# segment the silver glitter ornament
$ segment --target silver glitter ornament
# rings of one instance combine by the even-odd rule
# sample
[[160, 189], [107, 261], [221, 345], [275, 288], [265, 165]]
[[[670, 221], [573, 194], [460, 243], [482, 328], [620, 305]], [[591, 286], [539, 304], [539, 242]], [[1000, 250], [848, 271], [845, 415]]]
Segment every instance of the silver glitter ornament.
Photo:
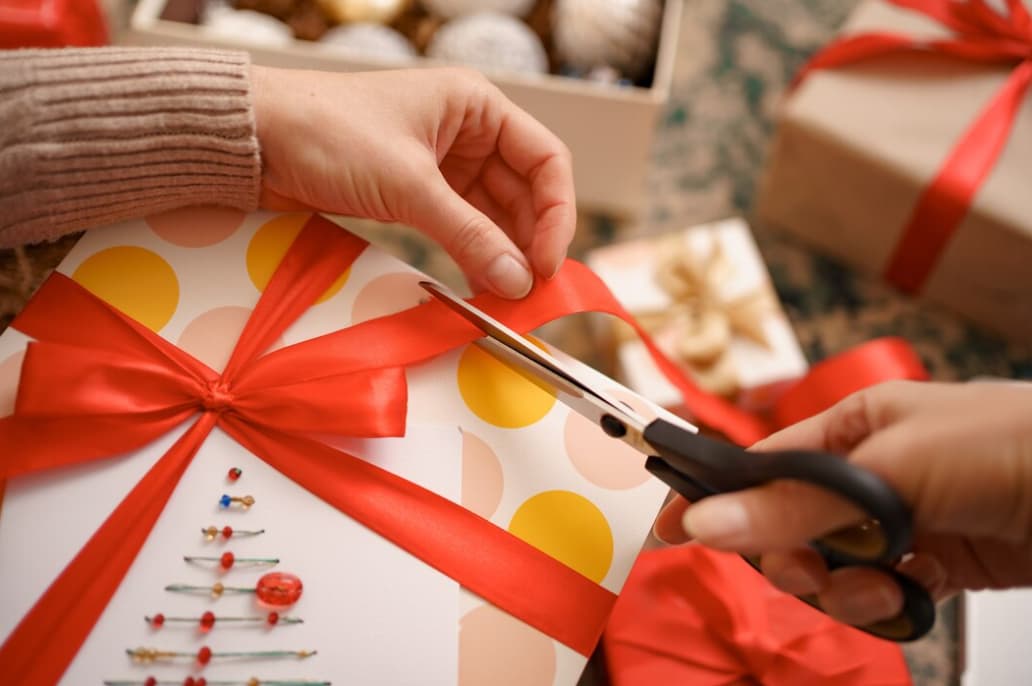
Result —
[[430, 12], [444, 18], [448, 19], [479, 12], [495, 12], [520, 17], [526, 16], [533, 7], [535, 0], [421, 0], [422, 5]]
[[400, 32], [378, 23], [356, 23], [339, 26], [329, 30], [320, 38], [317, 45], [328, 51], [336, 51], [348, 53], [354, 56], [396, 61], [408, 61], [414, 59], [417, 55], [415, 48]]
[[539, 73], [546, 73], [548, 69], [548, 59], [540, 38], [523, 22], [509, 15], [492, 12], [482, 12], [449, 21], [438, 30], [425, 51], [428, 56], [436, 59], [463, 64], [485, 70], [502, 70]]
[[281, 46], [291, 44], [294, 39], [292, 31], [286, 24], [271, 16], [251, 10], [237, 10], [220, 3], [212, 3], [202, 17], [200, 24], [203, 32], [212, 36], [267, 46]]
[[640, 78], [653, 60], [662, 17], [662, 0], [556, 0], [552, 16], [553, 38], [558, 53], [564, 64], [585, 71], [604, 65], [612, 67], [633, 78]]

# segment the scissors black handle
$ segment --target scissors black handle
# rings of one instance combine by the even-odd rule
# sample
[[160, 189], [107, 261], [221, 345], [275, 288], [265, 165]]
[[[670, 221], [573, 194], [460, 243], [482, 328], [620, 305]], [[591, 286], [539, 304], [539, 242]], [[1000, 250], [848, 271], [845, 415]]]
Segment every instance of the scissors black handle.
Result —
[[[811, 483], [840, 495], [862, 509], [870, 518], [863, 523], [825, 536], [811, 544], [822, 556], [830, 569], [851, 566], [873, 567], [893, 578], [901, 592], [904, 600], [902, 612], [893, 619], [858, 628], [879, 637], [896, 641], [912, 641], [926, 634], [935, 622], [935, 605], [927, 591], [917, 583], [895, 570], [893, 563], [910, 549], [912, 529], [909, 509], [895, 491], [876, 475], [834, 455], [813, 451], [795, 451], [751, 453], [731, 444], [696, 434], [659, 418], [648, 425], [642, 435], [658, 455], [647, 459], [645, 468], [692, 502], [711, 495], [742, 490], [782, 479], [791, 479]], [[800, 597], [809, 604], [821, 610], [816, 597]], [[754, 566], [758, 568], [756, 559], [745, 558]]]

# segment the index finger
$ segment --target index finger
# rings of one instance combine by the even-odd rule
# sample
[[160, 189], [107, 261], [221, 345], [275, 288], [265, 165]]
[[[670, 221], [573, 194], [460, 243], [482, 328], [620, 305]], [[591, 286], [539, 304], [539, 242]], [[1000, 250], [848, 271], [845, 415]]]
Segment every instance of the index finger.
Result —
[[554, 133], [526, 112], [506, 100], [503, 106], [505, 112], [498, 136], [498, 151], [504, 161], [518, 174], [526, 179], [531, 189], [531, 199], [535, 220], [535, 234], [528, 251], [530, 259], [536, 271], [547, 278], [555, 275], [564, 260], [576, 227], [576, 207], [571, 156], [567, 147]]

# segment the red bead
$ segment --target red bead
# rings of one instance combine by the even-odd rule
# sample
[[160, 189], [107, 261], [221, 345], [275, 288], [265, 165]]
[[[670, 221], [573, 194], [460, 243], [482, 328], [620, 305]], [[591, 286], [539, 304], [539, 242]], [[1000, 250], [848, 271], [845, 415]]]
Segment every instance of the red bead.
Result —
[[144, 682], [144, 686], [157, 686], [157, 680], [154, 676], [150, 676], [146, 678]]
[[165, 618], [163, 614], [159, 613], [151, 617], [150, 623], [153, 628], [161, 628], [165, 622]]
[[220, 560], [220, 564], [222, 568], [226, 570], [230, 569], [233, 565], [235, 560], [233, 553], [227, 551], [221, 555]]
[[221, 534], [224, 539], [230, 539], [233, 534], [233, 528], [227, 525], [221, 530]]
[[203, 613], [200, 619], [200, 630], [205, 633], [211, 630], [215, 623], [215, 616], [210, 610]]
[[212, 652], [210, 648], [205, 646], [198, 650], [197, 657], [197, 662], [201, 665], [207, 665], [210, 661], [212, 656]]
[[277, 624], [280, 618], [278, 612], [270, 612], [267, 617], [267, 622], [271, 627]]
[[303, 588], [301, 580], [295, 575], [282, 572], [272, 572], [260, 577], [256, 587], [256, 594], [260, 602], [266, 605], [276, 607], [286, 607], [292, 605], [300, 598]]
[[242, 474], [242, 470], [238, 468], [231, 468], [227, 474], [228, 481], [234, 482], [238, 480]]
[[183, 682], [183, 686], [196, 686], [196, 682], [194, 678], [191, 676], [189, 676], [185, 678]]
[[207, 682], [205, 678], [203, 677], [199, 677], [195, 679], [195, 686], [207, 686]]

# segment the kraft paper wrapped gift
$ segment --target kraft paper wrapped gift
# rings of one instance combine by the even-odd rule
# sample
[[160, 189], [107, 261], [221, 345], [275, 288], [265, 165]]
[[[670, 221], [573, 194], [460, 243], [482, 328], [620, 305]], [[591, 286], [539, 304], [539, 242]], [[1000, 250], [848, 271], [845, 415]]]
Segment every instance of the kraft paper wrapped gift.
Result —
[[[822, 252], [871, 274], [886, 273], [923, 191], [949, 160], [952, 150], [1006, 84], [1028, 83], [1032, 62], [1022, 57], [983, 62], [940, 54], [925, 44], [920, 55], [914, 50], [810, 72], [783, 105], [758, 204], [758, 216], [765, 223], [796, 235]], [[923, 282], [904, 264], [891, 279], [1017, 341], [1032, 342], [1032, 195], [1028, 189], [1032, 164], [1032, 99], [1019, 91], [1013, 123], [1003, 127], [1003, 150], [974, 194], [968, 211], [963, 213], [965, 179], [979, 164], [963, 163], [941, 212], [925, 223], [933, 231], [947, 227], [949, 215], [961, 207], [960, 221], [939, 255], [933, 257], [933, 240], [905, 246], [907, 258], [930, 259], [933, 267]], [[867, 0], [856, 11], [843, 30], [843, 39], [879, 31], [918, 40], [955, 39], [958, 34], [926, 15], [879, 0]], [[997, 135], [989, 131], [971, 140], [975, 157], [992, 148]], [[1023, 38], [1012, 39], [1000, 50], [1017, 50], [1021, 44], [1032, 55], [1032, 29], [1025, 25]], [[980, 51], [1002, 40], [992, 29], [979, 29]], [[970, 9], [970, 3], [944, 3], [954, 11]]]
[[[780, 305], [748, 225], [742, 219], [734, 218], [690, 228], [670, 235], [617, 244], [593, 251], [586, 261], [621, 302], [653, 336], [657, 344], [703, 389], [728, 398], [747, 410], [761, 412], [769, 409], [781, 390], [807, 373], [807, 364], [791, 326]], [[683, 411], [681, 395], [659, 370], [642, 342], [619, 321], [606, 319], [601, 328], [601, 337], [615, 347], [617, 377], [639, 394], [668, 409]]]
[[[99, 684], [106, 680], [184, 680], [310, 679], [342, 684], [575, 684], [668, 489], [644, 471], [642, 458], [470, 343], [479, 334], [436, 302], [425, 303], [418, 272], [363, 242], [321, 216], [186, 210], [90, 232], [78, 243], [0, 342], [0, 441], [27, 447], [4, 455], [7, 481], [0, 517], [0, 670], [13, 683]], [[220, 623], [219, 617], [265, 617], [252, 593], [208, 593], [214, 584], [251, 590], [268, 571], [300, 576], [304, 590], [296, 605], [278, 611], [305, 621], [290, 625]], [[522, 622], [431, 566], [475, 569], [474, 581], [487, 596], [506, 577], [498, 602], [525, 606]], [[537, 327], [520, 307], [551, 307], [533, 297], [518, 304], [483, 299], [482, 306], [526, 329]], [[305, 659], [220, 659], [221, 651], [318, 651]], [[209, 634], [192, 622], [149, 627], [145, 615], [197, 618], [208, 609], [217, 617]], [[186, 656], [136, 665], [126, 653], [142, 646]], [[441, 350], [412, 355], [403, 372], [383, 361], [400, 350], [429, 344]], [[203, 529], [226, 526], [262, 534], [207, 541]], [[598, 375], [613, 392], [652, 416], [656, 409]], [[447, 544], [452, 558], [426, 562], [428, 548]], [[205, 645], [216, 655], [203, 670], [192, 657]], [[222, 496], [255, 499], [252, 507], [222, 506]], [[168, 584], [194, 584], [199, 594], [169, 592]], [[517, 551], [509, 563], [497, 557], [498, 542]], [[230, 550], [238, 561], [220, 571], [218, 557]], [[248, 564], [244, 558], [277, 558], [274, 566]], [[343, 510], [376, 520], [364, 526]], [[215, 558], [188, 564], [183, 555]]]

